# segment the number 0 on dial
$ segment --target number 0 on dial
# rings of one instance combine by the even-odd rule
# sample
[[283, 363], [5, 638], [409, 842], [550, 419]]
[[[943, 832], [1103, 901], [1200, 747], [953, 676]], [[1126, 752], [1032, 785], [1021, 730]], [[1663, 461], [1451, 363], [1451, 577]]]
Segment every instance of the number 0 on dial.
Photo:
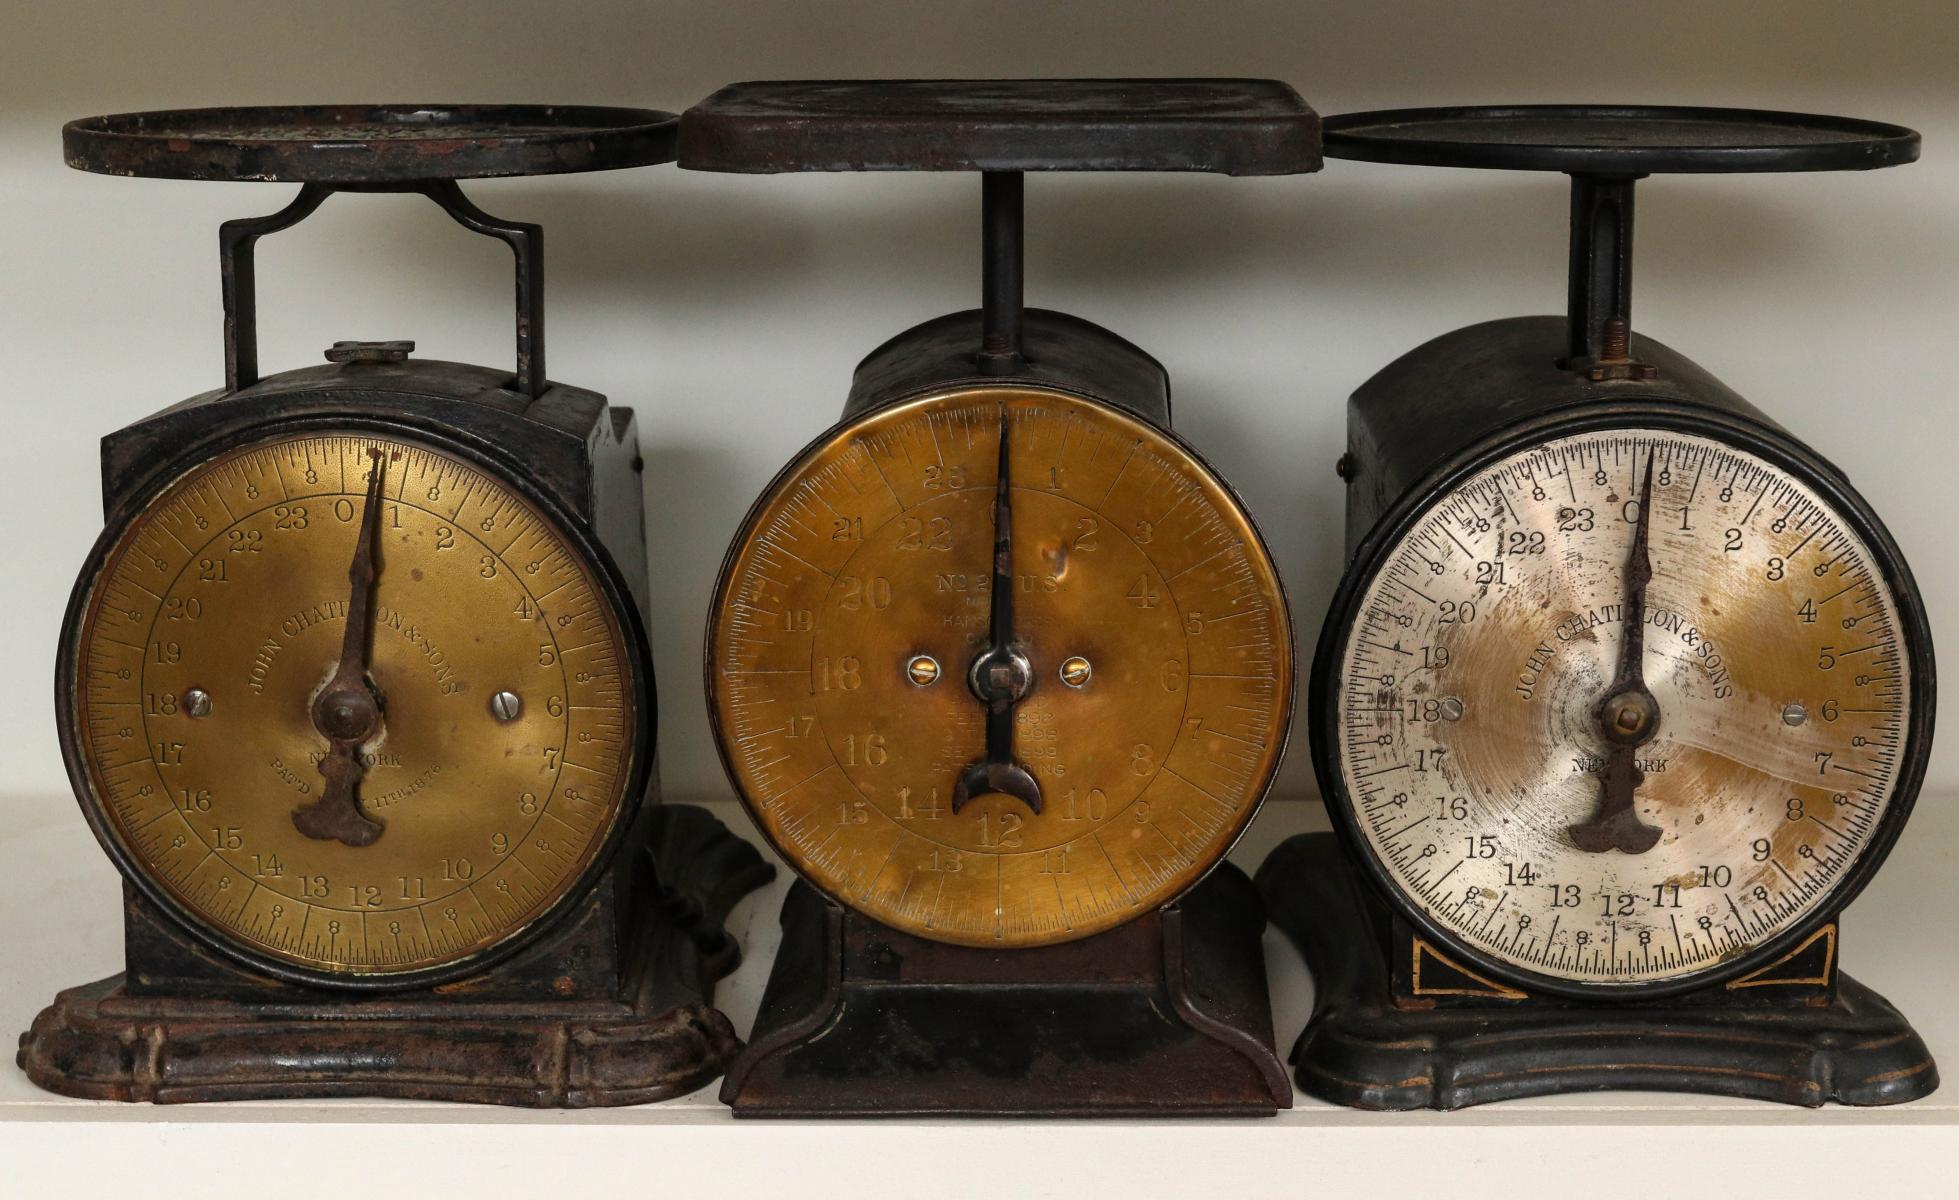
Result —
[[1328, 633], [1331, 783], [1336, 812], [1382, 880], [1431, 930], [1502, 974], [1551, 985], [1679, 985], [1723, 971], [1848, 897], [1863, 865], [1892, 837], [1913, 707], [1912, 653], [1900, 601], [1858, 517], [1800, 475], [1749, 450], [1700, 435], [1661, 429], [1617, 429], [1557, 438], [1498, 459], [1435, 495], [1374, 550]]
[[[218, 455], [172, 481], [124, 526], [107, 533], [74, 615], [64, 688], [84, 806], [108, 846], [167, 913], [271, 970], [335, 984], [426, 979], [510, 946], [573, 898], [627, 811], [640, 740], [641, 674], [613, 588], [587, 553], [543, 508], [480, 466], [441, 448], [392, 435], [334, 432], [275, 438]], [[336, 770], [356, 774], [352, 842], [315, 827]], [[349, 649], [358, 729], [336, 744], [321, 728]], [[350, 598], [350, 562], [371, 524], [371, 573]]]

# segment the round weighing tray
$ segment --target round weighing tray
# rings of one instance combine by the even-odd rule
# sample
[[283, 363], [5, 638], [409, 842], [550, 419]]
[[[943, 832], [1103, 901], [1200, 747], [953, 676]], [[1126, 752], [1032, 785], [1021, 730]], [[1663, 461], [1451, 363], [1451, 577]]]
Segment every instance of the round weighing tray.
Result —
[[673, 160], [678, 117], [662, 111], [612, 107], [517, 105], [349, 105], [212, 108], [132, 113], [86, 118], [69, 123], [63, 130], [64, 157], [70, 167], [112, 175], [191, 180], [390, 185], [462, 179], [584, 172], [664, 163]]
[[1532, 105], [1528, 106], [1426, 108], [1342, 114], [1324, 120], [1324, 153], [1329, 157], [1376, 162], [1626, 176], [1667, 173], [1783, 172], [1869, 169], [1910, 163], [1919, 157], [1920, 136], [1902, 126], [1838, 117], [1756, 110], [1689, 107]]

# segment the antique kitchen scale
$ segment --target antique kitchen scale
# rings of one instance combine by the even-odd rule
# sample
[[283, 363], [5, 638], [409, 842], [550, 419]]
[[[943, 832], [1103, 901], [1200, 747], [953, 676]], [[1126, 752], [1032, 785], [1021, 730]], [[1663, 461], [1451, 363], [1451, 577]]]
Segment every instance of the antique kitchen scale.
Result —
[[[399, 106], [201, 110], [94, 117], [63, 131], [70, 166], [115, 175], [301, 184], [280, 213], [222, 225], [226, 384], [108, 435], [102, 445], [107, 526], [81, 573], [62, 630], [56, 685], [62, 749], [83, 812], [125, 879], [126, 973], [62, 993], [23, 1038], [19, 1061], [38, 1085], [77, 1096], [154, 1102], [364, 1094], [567, 1107], [629, 1103], [690, 1091], [717, 1076], [740, 1045], [710, 994], [737, 956], [720, 920], [771, 868], [703, 811], [655, 804], [654, 685], [642, 620], [647, 572], [634, 415], [544, 374], [541, 229], [492, 217], [465, 199], [456, 180], [622, 168], [671, 161], [677, 119], [661, 112], [609, 108]], [[420, 193], [466, 228], [509, 244], [516, 257], [516, 370], [412, 359], [410, 342], [336, 342], [323, 365], [260, 377], [256, 349], [254, 242], [303, 220], [334, 192]]]
[[1292, 838], [1259, 871], [1273, 918], [1305, 950], [1318, 986], [1317, 1010], [1293, 1053], [1301, 1087], [1323, 1098], [1370, 1108], [1450, 1108], [1519, 1096], [1615, 1087], [1720, 1093], [1806, 1104], [1889, 1104], [1929, 1094], [1938, 1079], [1925, 1045], [1891, 1004], [1838, 969], [1839, 917], [1896, 841], [1922, 780], [1933, 724], [1934, 665], [1923, 606], [1897, 546], [1840, 472], [1690, 360], [1629, 330], [1634, 181], [1650, 174], [1867, 169], [1914, 161], [1920, 138], [1899, 126], [1794, 114], [1693, 109], [1527, 107], [1364, 113], [1327, 121], [1328, 154], [1376, 162], [1566, 172], [1572, 177], [1570, 315], [1491, 321], [1444, 335], [1387, 366], [1352, 397], [1346, 458], [1349, 566], [1321, 635], [1310, 687], [1315, 768], [1337, 832]]
[[841, 422], [817, 438], [766, 488], [731, 545], [710, 612], [705, 675], [720, 748], [734, 784], [765, 834], [801, 877], [782, 908], [783, 942], [748, 1049], [729, 1070], [721, 1095], [742, 1115], [1268, 1113], [1290, 1102], [1290, 1086], [1272, 1046], [1257, 897], [1243, 874], [1220, 860], [1257, 808], [1284, 746], [1293, 687], [1289, 618], [1274, 565], [1228, 486], [1172, 432], [1165, 371], [1134, 345], [1082, 319], [1022, 306], [1023, 171], [1196, 170], [1262, 176], [1318, 169], [1317, 118], [1283, 83], [1230, 80], [756, 82], [725, 88], [682, 117], [681, 167], [716, 171], [957, 170], [982, 172], [983, 308], [930, 320], [888, 341], [859, 364]]

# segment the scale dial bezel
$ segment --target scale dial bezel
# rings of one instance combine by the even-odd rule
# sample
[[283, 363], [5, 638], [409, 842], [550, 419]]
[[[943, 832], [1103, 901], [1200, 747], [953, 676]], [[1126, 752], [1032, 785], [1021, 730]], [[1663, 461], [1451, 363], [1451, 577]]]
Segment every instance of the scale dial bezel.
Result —
[[[1050, 394], [1060, 403], [1102, 409], [1120, 421], [1144, 424], [1189, 460], [1235, 509], [1250, 535], [1248, 546], [1270, 565], [1276, 605], [1276, 634], [1285, 651], [1285, 671], [1274, 687], [1278, 708], [1269, 771], [1249, 798], [1243, 818], [1216, 847], [1212, 859], [1174, 891], [1166, 892], [1153, 906], [1137, 908], [1136, 915], [1162, 910], [1184, 897], [1223, 863], [1259, 813], [1282, 769], [1296, 715], [1298, 695], [1298, 640], [1283, 579], [1270, 547], [1242, 496], [1191, 444], [1167, 424], [1152, 420], [1121, 403], [1055, 384], [1013, 380], [953, 380], [889, 397], [863, 410], [849, 412], [799, 449], [773, 476], [751, 504], [729, 545], [719, 570], [708, 611], [702, 657], [704, 686], [713, 740], [729, 784], [773, 852], [824, 900], [873, 922], [880, 920], [803, 871], [795, 850], [780, 844], [767, 824], [757, 816], [736, 769], [720, 720], [721, 688], [715, 655], [715, 629], [745, 549], [780, 491], [808, 466], [818, 452], [854, 428], [891, 410], [996, 389], [1008, 394]], [[941, 944], [1010, 954], [1078, 943], [1110, 930], [1100, 929], [1035, 943], [977, 947], [968, 942], [936, 937]], [[928, 933], [913, 930], [913, 936], [930, 937]]]
[[[126, 881], [177, 930], [225, 959], [289, 984], [354, 993], [392, 992], [425, 987], [474, 975], [507, 960], [563, 925], [602, 881], [638, 819], [650, 783], [657, 725], [656, 697], [650, 650], [641, 614], [615, 562], [582, 521], [525, 476], [522, 466], [499, 448], [448, 427], [398, 414], [311, 413], [243, 423], [189, 443], [134, 485], [116, 505], [79, 571], [62, 623], [55, 672], [55, 697], [60, 747], [76, 801], [98, 842]], [[609, 828], [584, 869], [543, 912], [488, 946], [446, 962], [399, 973], [324, 972], [266, 954], [203, 921], [155, 881], [114, 830], [90, 778], [79, 713], [77, 654], [95, 585], [132, 520], [153, 507], [177, 482], [228, 454], [299, 437], [326, 435], [397, 439], [448, 454], [491, 476], [542, 514], [585, 562], [601, 600], [610, 606], [618, 622], [634, 710], [623, 789]]]
[[[1915, 803], [1925, 774], [1933, 728], [1936, 685], [1929, 626], [1920, 594], [1901, 552], [1875, 513], [1838, 470], [1803, 443], [1776, 428], [1694, 402], [1656, 395], [1629, 395], [1541, 413], [1483, 435], [1430, 470], [1398, 497], [1363, 537], [1340, 581], [1318, 640], [1309, 683], [1310, 740], [1314, 772], [1333, 827], [1371, 882], [1414, 930], [1476, 971], [1532, 992], [1593, 1000], [1643, 1000], [1683, 994], [1744, 975], [1794, 948], [1818, 928], [1834, 920], [1854, 900], [1891, 851]], [[1371, 850], [1344, 786], [1339, 758], [1341, 674], [1348, 632], [1355, 628], [1359, 603], [1393, 547], [1443, 498], [1501, 460], [1560, 438], [1618, 429], [1653, 429], [1704, 436], [1757, 456], [1810, 487], [1863, 539], [1897, 607], [1900, 635], [1910, 666], [1907, 700], [1910, 709], [1900, 750], [1900, 766], [1886, 810], [1857, 859], [1810, 915], [1732, 959], [1688, 975], [1642, 982], [1575, 980], [1532, 972], [1484, 953], [1426, 912], [1399, 884]]]

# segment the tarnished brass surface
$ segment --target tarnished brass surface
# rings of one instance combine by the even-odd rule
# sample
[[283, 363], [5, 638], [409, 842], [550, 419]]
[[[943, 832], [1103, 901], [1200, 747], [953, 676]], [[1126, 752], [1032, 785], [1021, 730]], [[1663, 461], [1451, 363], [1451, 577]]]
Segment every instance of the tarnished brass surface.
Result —
[[[819, 889], [884, 924], [946, 942], [989, 947], [1036, 946], [1087, 937], [1177, 897], [1225, 853], [1261, 800], [1282, 751], [1292, 694], [1290, 631], [1280, 584], [1254, 528], [1219, 480], [1179, 443], [1148, 424], [1077, 396], [1000, 386], [952, 391], [884, 409], [813, 444], [757, 505], [732, 548], [710, 619], [707, 680], [722, 751], [738, 789], [766, 835]], [[967, 676], [988, 641], [994, 542], [993, 508], [1003, 412], [1010, 424], [1014, 648], [1028, 660], [1033, 684], [1015, 708], [1015, 756], [1040, 783], [1042, 812], [1003, 794], [978, 795], [955, 814], [949, 801], [963, 771], [985, 753], [984, 710]], [[1063, 663], [1077, 657], [1090, 664], [1077, 686], [1062, 681]]]
[[[76, 653], [75, 713], [88, 797], [124, 857], [192, 921], [269, 959], [335, 975], [394, 975], [456, 962], [501, 944], [546, 914], [582, 876], [615, 824], [633, 761], [632, 659], [590, 563], [535, 506], [478, 468], [427, 446], [361, 434], [279, 439], [226, 454], [179, 477], [124, 531], [89, 590]], [[310, 710], [343, 653], [350, 571], [373, 448], [386, 458], [378, 515], [368, 677], [382, 704], [381, 727], [360, 745], [359, 808], [382, 829], [367, 846], [305, 836], [292, 813], [320, 797], [328, 745]], [[522, 701], [514, 720], [492, 711], [491, 697], [506, 690]]]
[[[1338, 762], [1354, 820], [1392, 884], [1466, 945], [1498, 962], [1554, 978], [1619, 984], [1682, 979], [1719, 966], [1821, 911], [1871, 842], [1892, 799], [1910, 702], [1897, 603], [1860, 536], [1812, 487], [1755, 455], [1704, 437], [1636, 428], [1561, 438], [1502, 460], [1436, 501], [1381, 558], [1339, 646]], [[1570, 831], [1596, 817], [1610, 774], [1606, 720], [1643, 735], [1650, 713], [1607, 704], [1630, 617], [1643, 625], [1640, 665], [1658, 717], [1635, 751], [1634, 813], [1660, 834], [1651, 849], [1582, 851]], [[1642, 502], [1651, 503], [1645, 607], [1628, 612], [1627, 568]], [[1653, 463], [1651, 499], [1640, 494], [1649, 456]]]

